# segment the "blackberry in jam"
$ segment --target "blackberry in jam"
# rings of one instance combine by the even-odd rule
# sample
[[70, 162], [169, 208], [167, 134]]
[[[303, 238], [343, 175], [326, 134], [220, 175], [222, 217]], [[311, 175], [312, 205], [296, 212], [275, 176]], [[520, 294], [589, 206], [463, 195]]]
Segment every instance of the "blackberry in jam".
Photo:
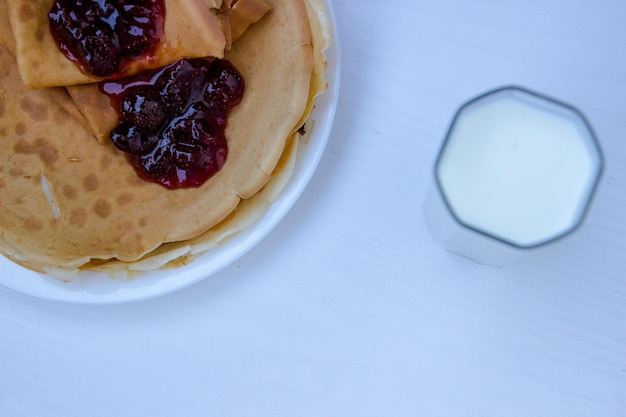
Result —
[[129, 159], [140, 177], [160, 184], [170, 189], [200, 186], [221, 169], [226, 160], [228, 152], [225, 130], [227, 117], [232, 108], [241, 101], [244, 91], [244, 80], [235, 67], [227, 60], [212, 58], [197, 58], [180, 60], [159, 70], [150, 71], [120, 80], [101, 83], [101, 91], [108, 95], [120, 118], [119, 125], [111, 131], [110, 138], [115, 146], [129, 155]]

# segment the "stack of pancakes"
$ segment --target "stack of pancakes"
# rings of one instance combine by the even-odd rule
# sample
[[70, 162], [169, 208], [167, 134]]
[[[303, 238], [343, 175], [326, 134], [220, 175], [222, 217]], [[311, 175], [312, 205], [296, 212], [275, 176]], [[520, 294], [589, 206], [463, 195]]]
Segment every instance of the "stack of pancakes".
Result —
[[174, 190], [141, 180], [121, 152], [107, 140], [108, 131], [118, 120], [106, 97], [98, 91], [96, 79], [82, 73], [55, 48], [47, 24], [47, 13], [53, 1], [0, 0], [0, 185], [0, 253], [29, 268], [66, 277], [82, 269], [104, 270], [114, 274], [135, 270], [155, 269], [183, 262], [219, 243], [223, 238], [245, 227], [271, 200], [290, 173], [299, 140], [298, 130], [309, 118], [315, 97], [327, 88], [322, 76], [326, 68], [323, 52], [329, 41], [329, 27], [322, 0], [240, 0], [232, 2], [217, 0], [166, 1], [165, 36], [152, 65], [164, 65], [182, 57], [209, 55], [227, 58], [241, 72], [247, 86], [242, 102], [231, 111], [226, 130], [229, 152], [225, 167], [200, 187]]

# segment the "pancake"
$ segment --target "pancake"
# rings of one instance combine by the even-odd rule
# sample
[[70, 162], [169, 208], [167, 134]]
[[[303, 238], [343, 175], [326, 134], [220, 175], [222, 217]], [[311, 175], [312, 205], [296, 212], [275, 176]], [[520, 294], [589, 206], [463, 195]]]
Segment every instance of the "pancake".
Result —
[[[290, 173], [299, 140], [297, 131], [310, 112], [314, 97], [326, 87], [321, 74], [325, 68], [322, 50], [328, 40], [327, 25], [319, 22], [324, 10], [321, 1], [267, 0], [272, 9], [263, 19], [249, 27], [225, 55], [241, 73], [246, 82], [245, 98], [231, 112], [226, 130], [230, 154], [222, 170], [198, 188], [171, 190], [139, 179], [123, 154], [109, 143], [99, 144], [82, 118], [71, 114], [51, 96], [54, 89], [29, 90], [22, 82], [17, 63], [6, 47], [0, 47], [0, 139], [4, 145], [0, 151], [0, 251], [12, 259], [32, 269], [56, 273], [83, 269], [138, 270], [162, 267], [176, 260], [188, 259], [216, 244], [226, 236], [244, 228], [260, 207], [267, 206]], [[266, 187], [272, 176], [278, 180]]]
[[[55, 0], [6, 0], [11, 28], [16, 41], [17, 59], [21, 77], [28, 88], [37, 88], [55, 86], [63, 86], [88, 83], [101, 80], [100, 78], [84, 73], [60, 52], [48, 28], [48, 13]], [[161, 67], [183, 57], [223, 56], [226, 43], [226, 38], [220, 27], [216, 7], [221, 6], [221, 0], [211, 0], [208, 8], [204, 0], [165, 0], [166, 14], [163, 39], [149, 61], [143, 60], [128, 72], [131, 74], [143, 69]]]

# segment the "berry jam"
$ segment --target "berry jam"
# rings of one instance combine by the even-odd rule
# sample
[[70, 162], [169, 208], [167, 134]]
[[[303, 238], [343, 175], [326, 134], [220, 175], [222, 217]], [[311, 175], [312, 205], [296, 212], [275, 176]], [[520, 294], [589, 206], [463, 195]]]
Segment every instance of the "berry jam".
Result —
[[242, 100], [244, 89], [244, 79], [228, 60], [212, 58], [197, 58], [193, 59], [182, 59], [160, 70], [147, 72], [119, 80], [102, 83], [100, 87], [102, 92], [108, 95], [119, 116], [119, 124], [109, 133], [114, 146], [127, 153], [140, 178], [158, 183], [169, 189], [196, 187], [202, 184], [220, 170], [225, 162], [228, 150], [225, 134], [226, 120], [231, 109]]
[[77, 63], [84, 72], [100, 77], [107, 77], [121, 73], [128, 62], [138, 57], [151, 54], [162, 36], [165, 14], [164, 0], [56, 0], [48, 14], [50, 31], [60, 50], [71, 60]]

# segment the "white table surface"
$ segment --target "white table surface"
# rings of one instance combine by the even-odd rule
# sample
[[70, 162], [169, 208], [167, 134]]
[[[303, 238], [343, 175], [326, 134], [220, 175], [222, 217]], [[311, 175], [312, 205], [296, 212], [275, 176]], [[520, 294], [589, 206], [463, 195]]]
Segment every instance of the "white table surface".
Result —
[[[499, 1], [332, 1], [344, 60], [336, 123], [317, 173], [292, 211], [261, 244], [224, 271], [194, 286], [160, 298], [124, 305], [88, 306], [43, 301], [0, 287], [0, 416], [432, 416], [626, 416], [626, 28], [626, 4], [622, 1]], [[428, 234], [420, 211], [434, 159], [451, 116], [462, 102], [488, 89], [515, 83], [565, 101], [579, 108], [591, 122], [603, 147], [607, 164], [595, 202], [581, 230], [549, 252], [502, 269], [482, 266], [442, 250]]]

